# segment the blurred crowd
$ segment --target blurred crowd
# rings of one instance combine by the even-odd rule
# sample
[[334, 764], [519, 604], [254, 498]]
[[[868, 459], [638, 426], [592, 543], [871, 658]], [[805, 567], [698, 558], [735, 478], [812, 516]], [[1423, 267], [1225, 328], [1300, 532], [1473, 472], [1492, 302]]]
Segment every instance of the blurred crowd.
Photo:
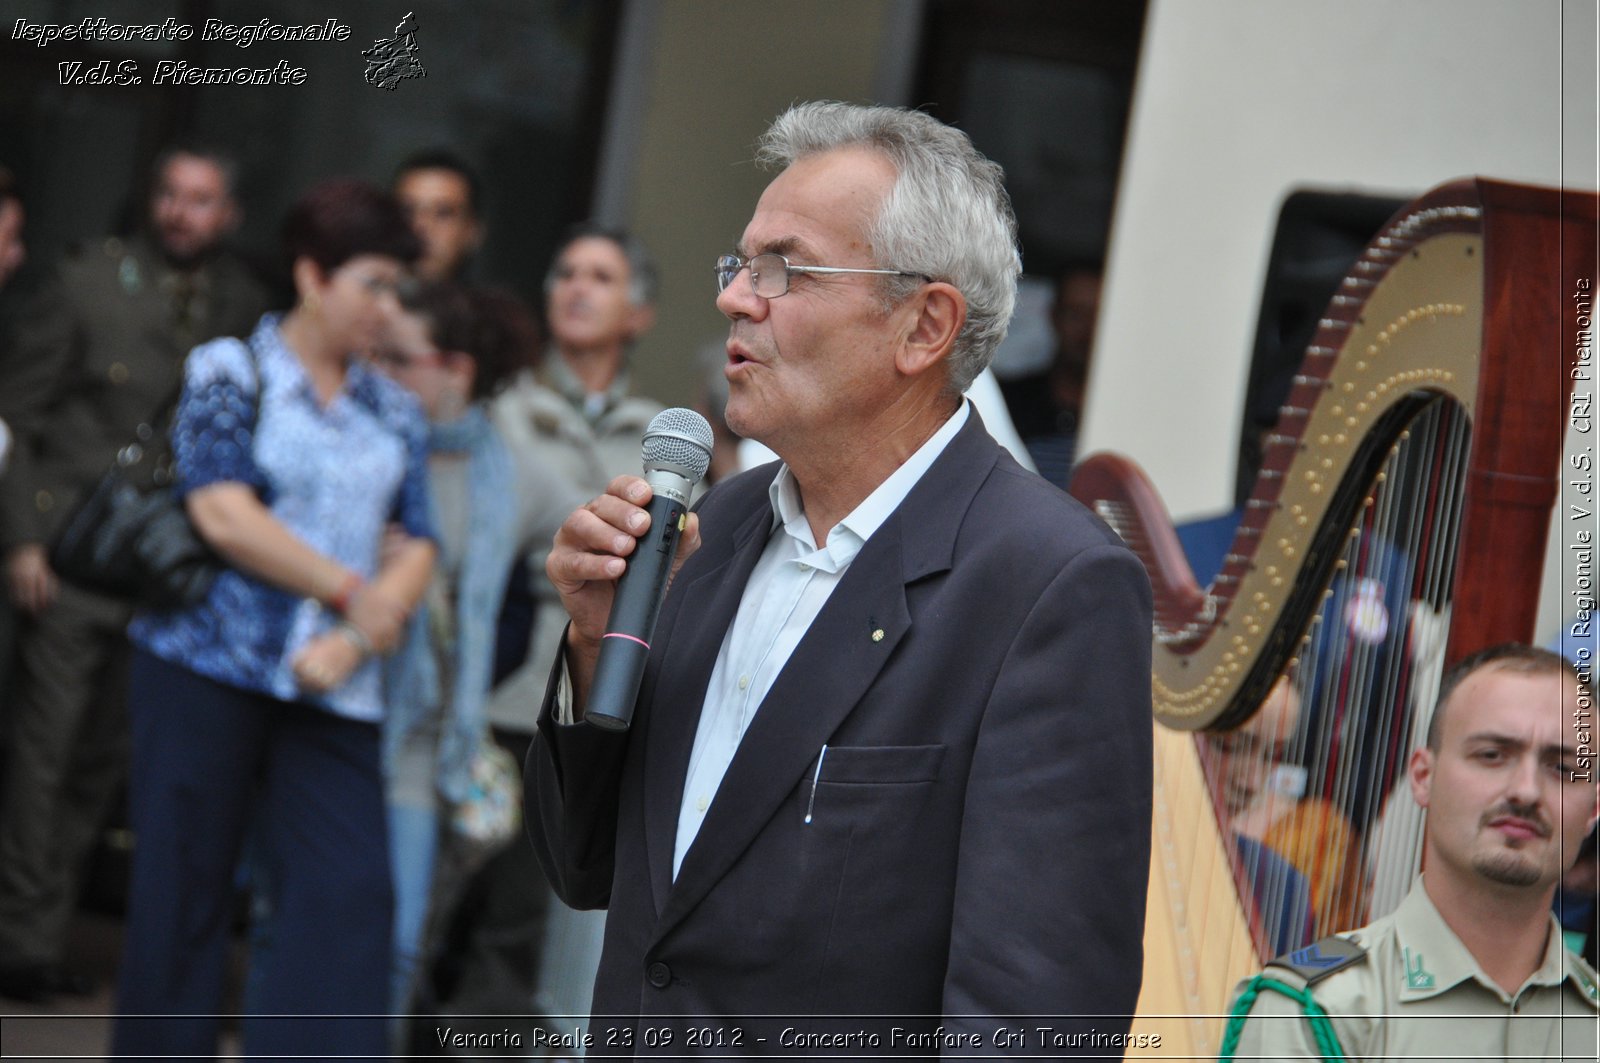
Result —
[[[109, 818], [124, 816], [134, 838], [113, 1049], [116, 1054], [213, 1054], [230, 994], [241, 994], [245, 1051], [379, 1054], [409, 1048], [411, 1014], [531, 1014], [549, 894], [518, 827], [520, 768], [565, 617], [544, 575], [544, 556], [560, 520], [619, 474], [638, 471], [641, 434], [661, 405], [633, 391], [628, 352], [653, 323], [657, 280], [650, 254], [631, 234], [588, 223], [572, 229], [548, 266], [540, 314], [519, 295], [478, 282], [473, 258], [489, 232], [479, 178], [465, 161], [446, 151], [421, 152], [400, 165], [388, 188], [336, 178], [307, 189], [283, 219], [281, 272], [263, 277], [228, 247], [241, 218], [233, 160], [204, 145], [168, 149], [151, 169], [143, 225], [23, 270], [25, 199], [12, 175], [0, 169], [0, 538], [10, 619], [0, 700], [5, 727], [0, 789], [0, 995], [34, 1003], [93, 989], [65, 948], [87, 861]], [[162, 610], [74, 585], [57, 575], [50, 551], [59, 531], [130, 442], [157, 446], [169, 439], [172, 489], [221, 568], [200, 601]], [[229, 955], [241, 933], [250, 942], [244, 985], [229, 985]]]

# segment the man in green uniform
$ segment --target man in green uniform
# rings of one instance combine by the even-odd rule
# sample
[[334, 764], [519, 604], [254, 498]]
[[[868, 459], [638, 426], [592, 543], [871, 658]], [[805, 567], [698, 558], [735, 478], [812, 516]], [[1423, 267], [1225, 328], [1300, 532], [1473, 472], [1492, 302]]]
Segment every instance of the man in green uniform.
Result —
[[1224, 1039], [1222, 1059], [1398, 1059], [1594, 1060], [1600, 1028], [1600, 994], [1593, 969], [1567, 950], [1550, 908], [1554, 891], [1600, 811], [1592, 743], [1595, 706], [1591, 689], [1559, 654], [1508, 644], [1471, 656], [1446, 676], [1424, 748], [1413, 753], [1407, 771], [1412, 795], [1426, 813], [1423, 875], [1394, 912], [1355, 932], [1337, 935], [1273, 961], [1260, 976], [1242, 984]]
[[185, 149], [166, 152], [155, 167], [147, 233], [126, 240], [111, 238], [67, 256], [0, 352], [0, 415], [16, 436], [11, 466], [0, 481], [0, 546], [10, 601], [21, 617], [0, 808], [0, 994], [32, 1000], [80, 987], [61, 970], [63, 942], [78, 885], [78, 871], [124, 769], [125, 724], [120, 668], [128, 606], [60, 583], [49, 564], [46, 547], [56, 529], [124, 447], [175, 393], [188, 349], [220, 334], [244, 335], [265, 308], [267, 293], [240, 262], [221, 251], [221, 241], [238, 223], [231, 161], [211, 153]]

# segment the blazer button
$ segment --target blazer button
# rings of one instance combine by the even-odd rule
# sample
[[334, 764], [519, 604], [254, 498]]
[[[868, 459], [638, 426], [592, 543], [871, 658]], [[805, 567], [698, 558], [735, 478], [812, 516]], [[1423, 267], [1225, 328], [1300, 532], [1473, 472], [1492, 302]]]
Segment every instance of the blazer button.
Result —
[[664, 989], [672, 982], [672, 973], [670, 968], [667, 964], [660, 962], [653, 962], [647, 968], [647, 979], [652, 986], [658, 989]]

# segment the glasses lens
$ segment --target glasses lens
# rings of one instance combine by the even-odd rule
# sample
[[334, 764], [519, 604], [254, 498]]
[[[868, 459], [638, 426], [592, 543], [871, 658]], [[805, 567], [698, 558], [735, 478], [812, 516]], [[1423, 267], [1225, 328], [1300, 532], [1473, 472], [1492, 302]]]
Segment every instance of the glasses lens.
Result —
[[751, 280], [756, 294], [765, 299], [774, 299], [786, 294], [788, 287], [788, 262], [782, 255], [770, 253], [756, 256], [750, 260]]
[[730, 255], [723, 255], [718, 257], [714, 270], [716, 275], [717, 289], [719, 294], [726, 289], [743, 266], [742, 260], [736, 256]]

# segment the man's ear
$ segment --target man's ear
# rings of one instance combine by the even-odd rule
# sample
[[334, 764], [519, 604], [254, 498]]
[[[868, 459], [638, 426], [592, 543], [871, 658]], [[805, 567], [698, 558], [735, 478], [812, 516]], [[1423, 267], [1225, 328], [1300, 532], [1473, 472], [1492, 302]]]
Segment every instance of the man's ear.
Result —
[[946, 282], [929, 282], [913, 295], [906, 308], [914, 316], [910, 319], [907, 332], [896, 353], [896, 369], [908, 376], [915, 376], [945, 359], [950, 353], [966, 319], [966, 300], [958, 289]]
[[304, 302], [310, 297], [314, 303], [315, 297], [326, 284], [326, 276], [321, 268], [312, 258], [303, 255], [296, 258], [292, 264], [291, 275], [299, 301]]
[[1413, 797], [1418, 806], [1425, 809], [1430, 805], [1432, 777], [1435, 765], [1435, 755], [1431, 749], [1424, 747], [1414, 751], [1408, 763], [1407, 775]]

